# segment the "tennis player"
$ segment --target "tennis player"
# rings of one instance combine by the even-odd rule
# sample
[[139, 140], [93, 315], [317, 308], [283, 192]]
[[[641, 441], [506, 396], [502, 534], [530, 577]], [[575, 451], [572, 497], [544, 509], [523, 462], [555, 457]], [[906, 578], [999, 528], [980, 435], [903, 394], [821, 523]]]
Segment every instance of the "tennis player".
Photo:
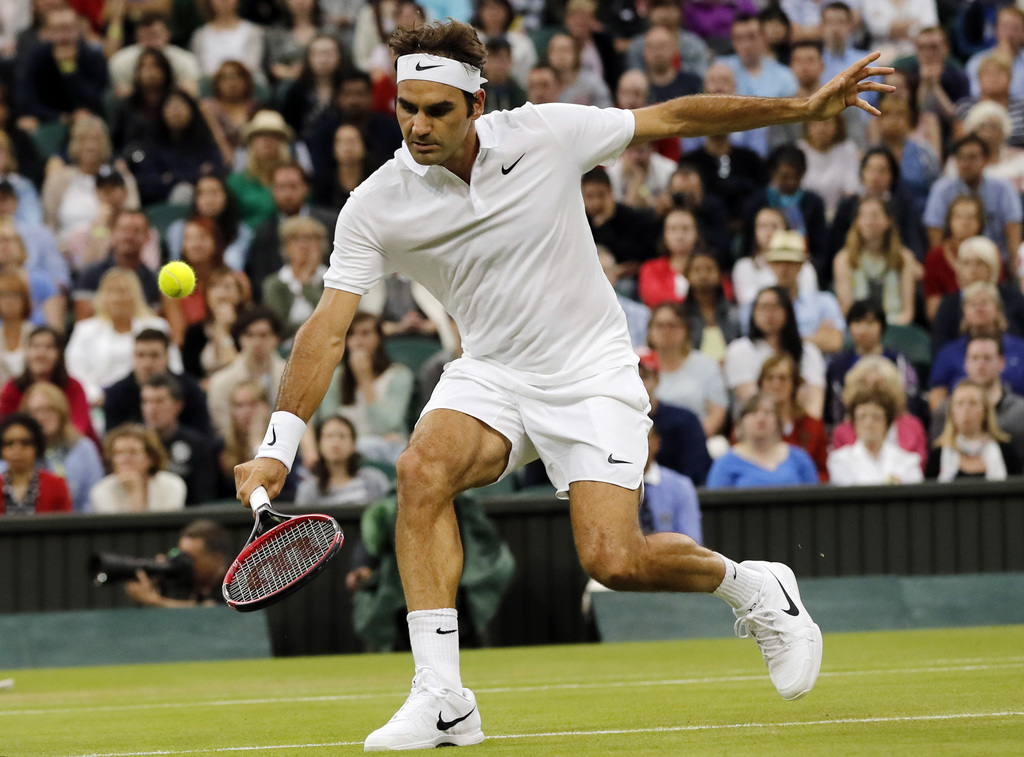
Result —
[[322, 400], [343, 351], [345, 335], [362, 296], [389, 271], [400, 271], [432, 292], [458, 323], [464, 355], [447, 366], [397, 464], [399, 507], [395, 544], [406, 598], [415, 672], [410, 697], [395, 716], [365, 740], [366, 751], [474, 744], [484, 739], [476, 698], [461, 682], [455, 599], [463, 558], [452, 498], [470, 488], [492, 483], [539, 455], [560, 496], [569, 500], [576, 547], [586, 572], [604, 585], [617, 590], [711, 592], [733, 606], [739, 634], [756, 638], [777, 691], [787, 700], [802, 696], [814, 686], [821, 664], [822, 636], [802, 605], [793, 571], [781, 563], [735, 562], [676, 533], [642, 535], [637, 516], [647, 447], [649, 398], [640, 380], [623, 313], [600, 266], [583, 207], [580, 175], [619, 156], [627, 146], [665, 138], [706, 135], [831, 117], [850, 105], [878, 114], [859, 94], [893, 89], [866, 79], [892, 70], [871, 65], [878, 53], [860, 60], [808, 98], [771, 99], [695, 95], [632, 111], [551, 103], [484, 115], [484, 47], [469, 24], [443, 22], [395, 32], [389, 44], [397, 59], [397, 115], [405, 141], [394, 157], [358, 187], [340, 213], [325, 290], [316, 310], [297, 333], [266, 436], [255, 459], [234, 469], [239, 498], [245, 503], [258, 485], [275, 497], [282, 487], [308, 420]]

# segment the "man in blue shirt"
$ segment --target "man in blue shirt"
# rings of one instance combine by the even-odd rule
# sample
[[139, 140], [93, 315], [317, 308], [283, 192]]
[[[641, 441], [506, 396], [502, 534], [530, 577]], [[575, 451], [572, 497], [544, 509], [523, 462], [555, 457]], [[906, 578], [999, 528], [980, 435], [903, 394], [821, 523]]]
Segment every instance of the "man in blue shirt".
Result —
[[761, 22], [756, 16], [739, 14], [735, 18], [731, 27], [731, 38], [736, 54], [721, 58], [721, 62], [725, 63], [732, 68], [736, 77], [736, 94], [764, 97], [790, 97], [795, 95], [798, 87], [795, 77], [789, 68], [766, 55], [767, 44]]
[[684, 534], [703, 545], [701, 514], [696, 491], [692, 481], [686, 476], [659, 465], [655, 459], [662, 441], [655, 426], [649, 431], [649, 448], [647, 465], [644, 474], [644, 496], [638, 513], [642, 530], [646, 533], [671, 532]]
[[822, 58], [824, 65], [824, 80], [828, 80], [845, 69], [854, 62], [867, 55], [867, 51], [857, 49], [849, 42], [854, 28], [854, 21], [852, 9], [847, 3], [838, 1], [827, 4], [821, 12], [821, 27], [823, 47]]
[[972, 96], [980, 96], [979, 75], [979, 68], [983, 60], [993, 55], [999, 55], [1009, 62], [1012, 67], [1010, 90], [1010, 97], [1016, 99], [1024, 98], [1024, 11], [1012, 4], [1008, 4], [1000, 9], [996, 18], [995, 31], [996, 44], [971, 56], [966, 65], [966, 71], [970, 84]]

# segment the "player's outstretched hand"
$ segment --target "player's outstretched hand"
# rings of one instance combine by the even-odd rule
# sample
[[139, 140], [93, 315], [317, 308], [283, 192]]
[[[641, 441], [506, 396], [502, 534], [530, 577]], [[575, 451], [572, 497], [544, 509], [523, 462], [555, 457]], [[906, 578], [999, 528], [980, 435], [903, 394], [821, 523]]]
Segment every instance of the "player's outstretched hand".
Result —
[[869, 65], [879, 58], [881, 53], [876, 51], [861, 59], [823, 85], [810, 99], [809, 104], [812, 115], [816, 120], [826, 120], [836, 115], [846, 108], [855, 106], [875, 116], [879, 115], [879, 111], [860, 97], [862, 93], [870, 91], [882, 93], [890, 93], [896, 91], [893, 86], [866, 80], [871, 77], [891, 75], [895, 70], [890, 67], [875, 67]]
[[271, 458], [256, 458], [250, 461], [237, 465], [234, 469], [237, 497], [246, 507], [250, 507], [249, 498], [253, 491], [260, 486], [265, 487], [269, 496], [273, 498], [277, 496], [283, 488], [288, 472], [287, 467], [281, 461]]

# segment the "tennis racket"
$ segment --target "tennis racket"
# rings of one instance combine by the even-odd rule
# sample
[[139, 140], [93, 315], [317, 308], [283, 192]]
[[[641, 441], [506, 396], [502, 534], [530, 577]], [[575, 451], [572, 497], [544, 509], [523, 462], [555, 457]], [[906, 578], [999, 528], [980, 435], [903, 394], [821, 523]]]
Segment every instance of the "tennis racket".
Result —
[[224, 598], [229, 607], [242, 612], [255, 611], [266, 607], [293, 593], [317, 576], [341, 547], [344, 538], [341, 527], [331, 516], [316, 514], [289, 516], [272, 510], [266, 488], [258, 487], [250, 495], [250, 503], [256, 522], [248, 541], [226, 574], [222, 588]]

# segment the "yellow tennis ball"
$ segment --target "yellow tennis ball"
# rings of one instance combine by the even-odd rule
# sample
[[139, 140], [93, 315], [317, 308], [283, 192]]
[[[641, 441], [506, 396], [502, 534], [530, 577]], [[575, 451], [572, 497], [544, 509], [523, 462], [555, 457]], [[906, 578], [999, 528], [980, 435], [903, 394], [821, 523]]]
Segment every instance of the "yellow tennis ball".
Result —
[[195, 271], [186, 263], [181, 261], [173, 261], [163, 266], [159, 273], [158, 282], [160, 290], [170, 298], [180, 298], [185, 297], [192, 293], [196, 285]]

